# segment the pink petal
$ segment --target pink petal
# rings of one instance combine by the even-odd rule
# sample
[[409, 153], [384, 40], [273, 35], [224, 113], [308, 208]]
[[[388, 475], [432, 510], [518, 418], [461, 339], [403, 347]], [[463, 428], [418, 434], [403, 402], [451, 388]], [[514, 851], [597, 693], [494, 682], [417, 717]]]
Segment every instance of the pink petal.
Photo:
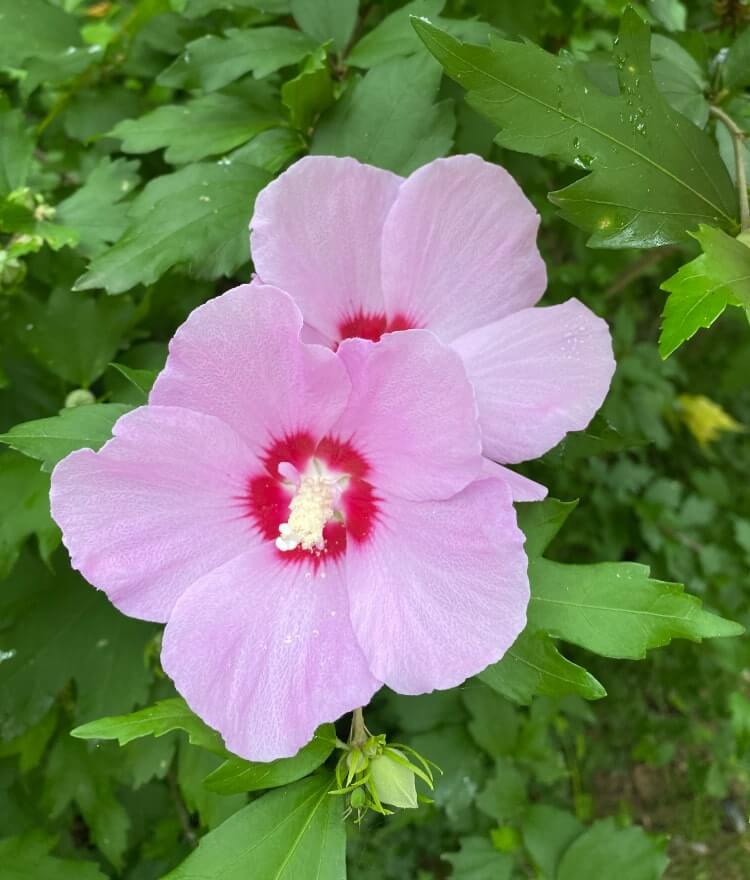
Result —
[[416, 503], [391, 498], [384, 506], [382, 524], [372, 541], [348, 547], [346, 559], [346, 580], [349, 593], [353, 628], [374, 675], [398, 692], [414, 694], [453, 687], [500, 659], [524, 627], [529, 594], [523, 533], [517, 528], [509, 491], [499, 480], [480, 480], [446, 501]]
[[460, 490], [479, 474], [481, 444], [473, 392], [460, 359], [452, 349], [441, 343], [430, 331], [410, 330], [385, 335], [379, 343], [357, 339], [345, 340], [337, 352], [349, 371], [352, 384], [352, 393], [345, 412], [334, 428], [334, 434], [353, 443], [373, 469], [367, 479], [380, 491], [411, 500], [435, 499], [449, 496]]
[[402, 185], [383, 232], [383, 286], [387, 313], [408, 315], [413, 325], [430, 328], [446, 341], [537, 302], [546, 287], [546, 271], [535, 242], [540, 217], [511, 176], [504, 169], [471, 155], [436, 160], [413, 173]]
[[259, 465], [246, 445], [227, 425], [212, 417], [182, 409], [148, 406], [126, 414], [116, 423], [113, 437], [98, 453], [85, 449], [74, 452], [60, 462], [52, 473], [51, 500], [52, 515], [62, 530], [64, 542], [70, 552], [72, 565], [90, 582], [107, 593], [112, 602], [127, 615], [148, 620], [165, 621], [179, 595], [198, 578], [259, 542], [251, 521], [245, 517], [239, 498], [245, 494], [244, 477]]
[[538, 457], [553, 447], [569, 432], [585, 428], [605, 399], [615, 367], [610, 334], [606, 323], [577, 300], [572, 299], [561, 305], [524, 310], [485, 327], [470, 332], [455, 341], [454, 346], [461, 355], [476, 391], [482, 429], [485, 455], [505, 463], [514, 463]]
[[306, 322], [323, 334], [331, 343], [340, 340], [339, 323], [358, 313], [382, 313], [384, 308], [380, 277], [381, 235], [385, 218], [396, 197], [401, 179], [390, 172], [359, 163], [352, 158], [304, 157], [258, 194], [251, 224], [251, 250], [256, 271], [264, 282], [276, 285], [292, 295], [302, 311]]
[[343, 409], [349, 393], [349, 383], [345, 369], [332, 352], [322, 347], [299, 344], [302, 317], [291, 298], [279, 289], [254, 283], [237, 287], [197, 308], [173, 336], [165, 369], [157, 379], [150, 396], [151, 404], [179, 406], [218, 416], [242, 435], [256, 452], [273, 439], [302, 430], [323, 435]]
[[516, 472], [497, 463], [485, 458], [483, 464], [482, 472], [484, 476], [491, 477], [504, 481], [508, 488], [514, 502], [531, 502], [543, 500], [548, 495], [548, 488]]
[[371, 674], [354, 637], [349, 619], [348, 601], [341, 575], [335, 565], [315, 567], [281, 560], [270, 544], [244, 554], [195, 583], [177, 603], [165, 631], [162, 655], [163, 666], [193, 710], [222, 735], [228, 748], [246, 759], [264, 761], [291, 756], [311, 739], [316, 727], [366, 703], [381, 684]]

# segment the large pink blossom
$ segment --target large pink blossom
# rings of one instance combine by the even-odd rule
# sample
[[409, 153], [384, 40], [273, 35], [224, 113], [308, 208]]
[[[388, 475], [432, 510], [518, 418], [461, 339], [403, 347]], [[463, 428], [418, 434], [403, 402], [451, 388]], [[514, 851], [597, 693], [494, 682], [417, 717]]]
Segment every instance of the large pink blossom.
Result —
[[[148, 404], [119, 419], [112, 439], [98, 452], [78, 450], [62, 461], [53, 472], [51, 502], [74, 566], [127, 615], [165, 623], [162, 664], [192, 708], [222, 734], [229, 748], [248, 759], [268, 760], [291, 755], [310, 739], [317, 726], [367, 702], [383, 682], [404, 694], [454, 686], [501, 657], [523, 628], [529, 592], [523, 543], [505, 481], [485, 476], [475, 398], [459, 355], [427, 330], [388, 334], [378, 343], [358, 338], [341, 342], [337, 350], [301, 342], [302, 315], [286, 292], [257, 282], [234, 289], [198, 308], [178, 331]], [[393, 177], [363, 168], [374, 184], [369, 213], [342, 200], [341, 218], [362, 226], [358, 234], [374, 249], [368, 217], [383, 219], [383, 181], [398, 186]], [[332, 285], [361, 270], [359, 290], [367, 290], [368, 256], [345, 249], [329, 252]], [[310, 265], [310, 287], [323, 296], [322, 263]], [[311, 164], [310, 169], [341, 168], [359, 178], [361, 166]], [[329, 229], [318, 226], [319, 246], [333, 246]]]
[[[410, 328], [428, 328], [459, 352], [476, 392], [486, 457], [508, 465], [537, 457], [555, 446], [567, 432], [584, 429], [604, 400], [615, 366], [607, 324], [575, 299], [547, 308], [533, 308], [546, 288], [546, 271], [535, 242], [540, 217], [507, 171], [472, 155], [437, 159], [405, 179], [350, 158], [306, 157], [295, 164], [259, 194], [251, 224], [252, 254], [258, 277], [292, 295], [304, 315], [307, 337], [333, 347], [351, 336], [377, 340], [385, 332]], [[537, 500], [545, 495], [544, 488], [498, 466], [494, 471], [508, 480], [516, 500]]]

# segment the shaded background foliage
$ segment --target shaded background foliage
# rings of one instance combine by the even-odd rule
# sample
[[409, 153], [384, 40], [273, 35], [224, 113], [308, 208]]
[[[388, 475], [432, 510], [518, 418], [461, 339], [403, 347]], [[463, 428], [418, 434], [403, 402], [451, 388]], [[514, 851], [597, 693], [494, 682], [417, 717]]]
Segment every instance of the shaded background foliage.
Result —
[[[227, 835], [201, 847], [194, 876], [342, 877], [319, 810], [312, 825], [323, 844], [292, 848], [297, 828], [253, 856], [254, 875], [232, 867], [232, 850], [283, 824], [298, 803], [313, 802], [336, 821], [321, 775], [259, 797], [253, 768], [226, 766], [221, 744], [170, 702], [168, 711], [125, 745], [70, 737], [71, 727], [175, 697], [158, 664], [159, 629], [121, 616], [70, 570], [46, 504], [50, 469], [68, 450], [104, 442], [116, 417], [143, 401], [174, 329], [197, 304], [250, 276], [247, 224], [255, 194], [287, 164], [306, 152], [350, 155], [403, 174], [449, 152], [475, 152], [508, 166], [543, 216], [540, 243], [550, 274], [547, 304], [577, 296], [610, 322], [619, 366], [608, 401], [592, 426], [525, 469], [560, 499], [582, 499], [546, 553], [559, 563], [639, 562], [665, 580], [681, 582], [723, 616], [747, 623], [750, 550], [750, 446], [742, 430], [730, 430], [702, 446], [687, 426], [695, 395], [706, 395], [741, 425], [750, 425], [750, 350], [741, 289], [717, 279], [675, 299], [668, 352], [726, 309], [718, 322], [662, 361], [658, 349], [664, 281], [701, 252], [687, 232], [713, 220], [687, 200], [575, 125], [587, 73], [600, 111], [606, 97], [624, 101], [617, 138], [642, 143], [678, 174], [685, 160], [668, 129], [694, 122], [687, 135], [705, 155], [720, 229], [737, 235], [736, 160], [727, 128], [708, 111], [716, 104], [741, 128], [750, 127], [750, 34], [746, 4], [657, 0], [636, 6], [627, 48], [614, 42], [629, 16], [615, 0], [417, 0], [410, 3], [349, 0], [0, 0], [0, 426], [9, 448], [0, 455], [0, 876], [93, 880], [107, 876], [143, 880], [165, 876], [214, 828]], [[573, 645], [564, 654], [589, 669], [569, 689], [523, 684], [505, 669], [444, 693], [409, 699], [383, 691], [368, 712], [368, 726], [417, 747], [444, 770], [431, 806], [347, 827], [350, 878], [533, 878], [556, 880], [747, 877], [750, 873], [747, 827], [750, 731], [750, 649], [746, 638], [697, 643], [679, 641], [636, 662], [598, 657]], [[451, 75], [457, 75], [439, 47], [510, 39], [476, 55], [499, 75], [532, 92], [549, 89], [554, 113], [531, 120], [522, 101], [498, 104], [479, 81], [454, 83], [426, 50], [408, 15], [427, 16], [439, 30], [419, 32]], [[638, 57], [640, 79], [617, 81], [630, 52]], [[640, 21], [653, 25], [652, 80], [643, 36]], [[246, 773], [242, 783], [202, 784], [221, 765], [224, 778]], [[231, 825], [249, 801], [259, 805], [250, 826]], [[683, 215], [668, 225], [650, 222], [663, 208]], [[650, 639], [651, 648], [678, 634], [674, 629]], [[602, 211], [601, 200], [622, 202], [614, 214]], [[519, 37], [560, 56], [553, 61]], [[686, 169], [693, 191], [703, 185]]]

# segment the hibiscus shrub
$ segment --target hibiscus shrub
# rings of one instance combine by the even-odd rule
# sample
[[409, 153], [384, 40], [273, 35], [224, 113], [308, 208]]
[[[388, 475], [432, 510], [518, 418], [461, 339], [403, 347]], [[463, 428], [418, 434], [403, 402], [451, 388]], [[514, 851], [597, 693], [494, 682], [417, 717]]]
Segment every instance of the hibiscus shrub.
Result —
[[342, 880], [747, 878], [750, 711], [747, 572], [750, 561], [749, 215], [750, 13], [745, 2], [427, 0], [0, 0], [0, 846], [0, 879]]

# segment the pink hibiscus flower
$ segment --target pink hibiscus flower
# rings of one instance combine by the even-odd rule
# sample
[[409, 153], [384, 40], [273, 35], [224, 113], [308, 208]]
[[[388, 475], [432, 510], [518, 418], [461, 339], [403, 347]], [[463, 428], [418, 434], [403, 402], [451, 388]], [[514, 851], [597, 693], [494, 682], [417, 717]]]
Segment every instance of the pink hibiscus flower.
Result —
[[[57, 465], [52, 476], [51, 505], [75, 567], [127, 615], [165, 623], [162, 665], [195, 712], [221, 732], [229, 749], [246, 758], [263, 761], [292, 755], [311, 738], [316, 727], [368, 702], [383, 681], [403, 694], [453, 687], [500, 658], [523, 628], [529, 593], [522, 539], [505, 481], [482, 476], [481, 442], [474, 395], [459, 356], [428, 330], [389, 334], [379, 344], [363, 339], [342, 341], [337, 350], [301, 343], [302, 315], [287, 293], [256, 282], [230, 291], [195, 310], [171, 341], [169, 358], [146, 405], [119, 419], [112, 439], [98, 452], [77, 450]], [[311, 267], [313, 285], [321, 284], [318, 266]]]
[[[375, 340], [388, 331], [429, 328], [460, 354], [477, 396], [485, 456], [506, 465], [536, 458], [556, 445], [569, 432], [585, 428], [606, 397], [615, 366], [608, 326], [575, 298], [547, 308], [533, 308], [546, 288], [546, 270], [535, 243], [540, 216], [507, 171], [474, 155], [434, 160], [405, 179], [349, 158], [304, 157], [259, 194], [251, 224], [251, 247], [258, 278], [291, 294], [305, 316], [306, 338], [334, 347], [352, 336]], [[496, 467], [512, 489], [515, 500], [539, 500], [547, 490], [504, 468]]]

